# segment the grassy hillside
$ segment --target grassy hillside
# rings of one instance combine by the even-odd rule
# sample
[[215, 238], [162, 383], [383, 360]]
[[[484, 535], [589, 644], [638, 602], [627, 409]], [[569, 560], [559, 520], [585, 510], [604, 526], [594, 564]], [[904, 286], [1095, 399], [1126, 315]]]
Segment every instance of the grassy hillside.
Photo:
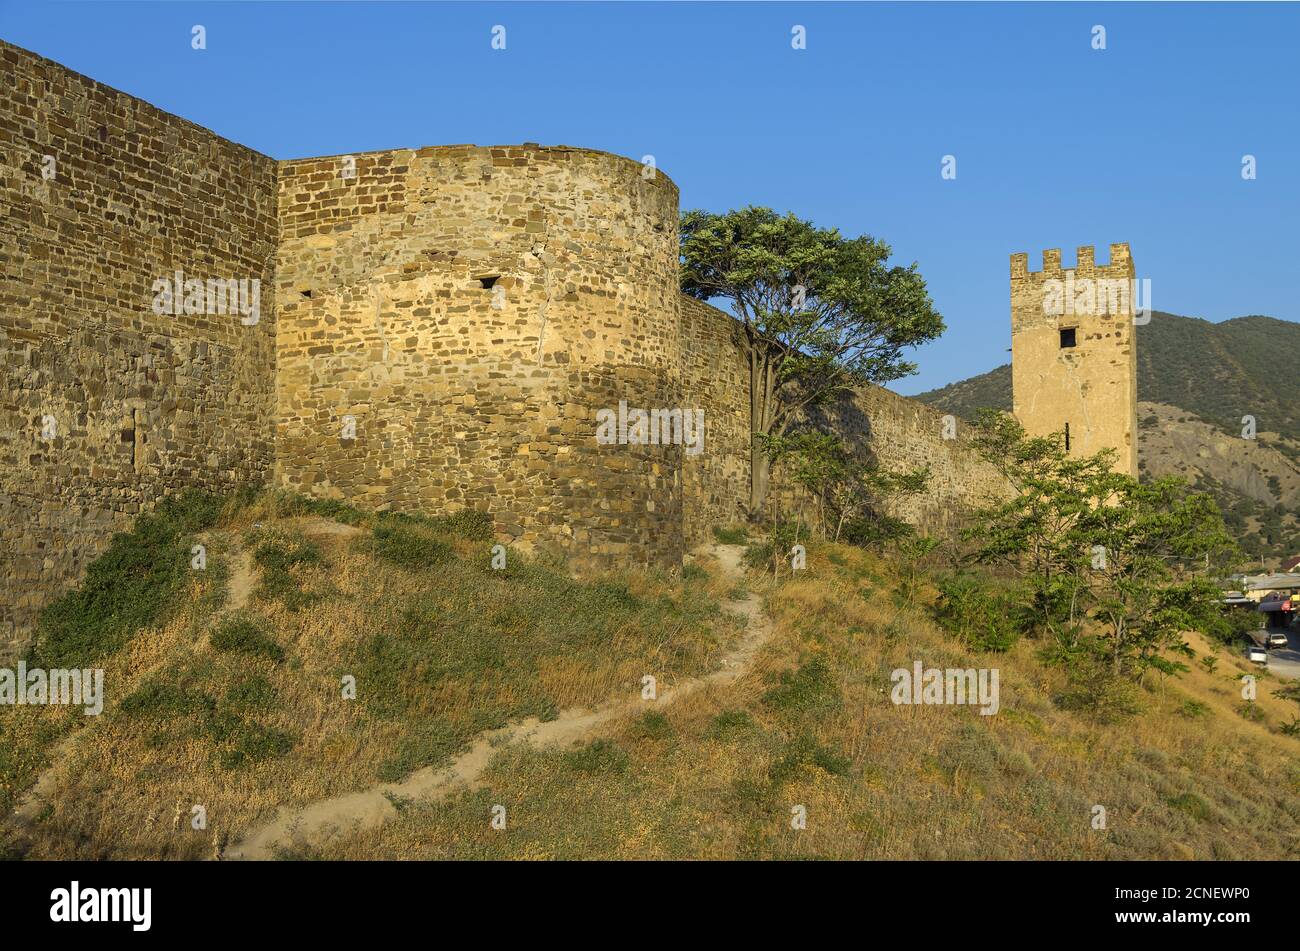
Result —
[[[1255, 315], [1217, 323], [1154, 311], [1150, 324], [1138, 327], [1139, 461], [1144, 476], [1180, 475], [1216, 497], [1246, 550], [1272, 564], [1285, 555], [1300, 553], [1300, 374], [1295, 368], [1300, 352], [1300, 324]], [[970, 420], [982, 406], [1011, 411], [1011, 367], [1007, 366], [916, 396], [920, 400]], [[1242, 416], [1254, 415], [1258, 432], [1253, 444], [1241, 439]]]
[[[827, 545], [811, 551], [809, 573], [765, 592], [777, 629], [754, 674], [725, 688], [696, 694], [668, 710], [624, 718], [608, 735], [570, 749], [507, 748], [498, 753], [479, 787], [437, 801], [408, 803], [394, 822], [296, 854], [333, 859], [391, 856], [428, 859], [733, 858], [914, 859], [1234, 858], [1300, 856], [1300, 741], [1277, 731], [1296, 706], [1276, 696], [1281, 685], [1270, 680], [1252, 709], [1237, 700], [1243, 664], [1234, 654], [1195, 641], [1214, 669], [1198, 662], [1182, 680], [1149, 684], [1139, 718], [1113, 727], [1099, 726], [1057, 708], [1060, 673], [1039, 663], [1035, 645], [1024, 641], [1007, 654], [973, 654], [935, 628], [920, 605], [899, 600], [891, 564], [858, 550]], [[987, 717], [968, 707], [894, 706], [889, 672], [920, 659], [927, 666], [1000, 668], [1003, 709]], [[493, 830], [487, 819], [496, 804], [506, 808], [507, 829]], [[1089, 822], [1097, 804], [1106, 807], [1107, 828], [1095, 831]], [[795, 807], [806, 810], [806, 829], [790, 826]]]
[[[904, 594], [890, 561], [846, 546], [810, 545], [808, 571], [779, 584], [703, 555], [678, 576], [636, 572], [579, 582], [543, 561], [490, 569], [481, 520], [365, 516], [340, 506], [263, 495], [221, 505], [184, 505], [118, 539], [83, 588], [50, 611], [36, 653], [106, 668], [107, 703], [100, 718], [57, 707], [0, 707], [0, 848], [12, 858], [199, 858], [215, 856], [284, 807], [297, 809], [447, 764], [469, 747], [482, 748], [486, 771], [436, 797], [387, 795], [393, 816], [375, 829], [344, 826], [325, 839], [285, 843], [284, 856], [340, 858], [1122, 858], [1300, 858], [1300, 740], [1285, 730], [1298, 708], [1265, 673], [1256, 704], [1241, 703], [1239, 652], [1193, 639], [1202, 659], [1180, 678], [1148, 683], [1138, 718], [1107, 727], [1057, 706], [1062, 676], [1025, 640], [1003, 654], [973, 653], [931, 622], [929, 587]], [[925, 666], [999, 668], [1002, 708], [992, 717], [968, 707], [901, 707], [890, 702], [890, 670]], [[610, 697], [632, 697], [634, 710], [584, 724], [561, 745], [539, 746], [520, 733], [483, 746], [486, 731], [523, 720], [564, 722], [563, 709], [597, 707]], [[772, 615], [748, 656], [734, 653], [743, 621], [721, 606], [743, 596], [746, 584]], [[113, 584], [134, 576], [161, 582], [135, 591], [139, 610], [127, 620], [114, 606]], [[681, 697], [673, 704], [640, 701], [639, 691], [648, 670]], [[174, 574], [195, 538], [209, 545], [208, 570]], [[690, 693], [685, 688], [707, 671], [729, 671]], [[192, 806], [203, 805], [209, 828], [191, 828]], [[1107, 829], [1091, 828], [1096, 804], [1107, 809]], [[795, 806], [806, 809], [807, 829], [790, 827]], [[504, 806], [505, 829], [491, 826], [495, 806]], [[355, 701], [339, 689], [355, 676]]]
[[1149, 325], [1138, 327], [1138, 357], [1139, 399], [1174, 406], [1188, 411], [1232, 436], [1240, 436], [1242, 415], [1254, 415], [1260, 432], [1276, 433], [1286, 438], [1277, 447], [1295, 460], [1300, 458], [1300, 375], [1295, 366], [1300, 350], [1300, 324], [1262, 316], [1248, 316], [1216, 324], [1201, 320], [1156, 312]]
[[[29, 808], [0, 828], [0, 853], [41, 858], [204, 858], [274, 808], [364, 788], [445, 762], [482, 732], [523, 717], [552, 718], [563, 707], [594, 703], [617, 691], [636, 691], [647, 669], [668, 681], [707, 670], [719, 648], [736, 635], [736, 621], [720, 611], [711, 579], [697, 572], [680, 579], [641, 573], [574, 582], [558, 566], [513, 558], [504, 570], [492, 570], [484, 522], [475, 518], [366, 517], [343, 507], [269, 495], [223, 505], [197, 497], [144, 519], [97, 563], [85, 585], [48, 609], [31, 663], [103, 667], [107, 698], [102, 716], [58, 706], [0, 706], [0, 815], [22, 802]], [[189, 570], [190, 546], [197, 540], [208, 546], [208, 568]], [[212, 822], [201, 835], [189, 825], [193, 805], [203, 805]], [[115, 596], [135, 578], [160, 582], [135, 585], [126, 601]], [[344, 697], [344, 677], [355, 678], [355, 700]], [[23, 798], [39, 776], [41, 796]]]

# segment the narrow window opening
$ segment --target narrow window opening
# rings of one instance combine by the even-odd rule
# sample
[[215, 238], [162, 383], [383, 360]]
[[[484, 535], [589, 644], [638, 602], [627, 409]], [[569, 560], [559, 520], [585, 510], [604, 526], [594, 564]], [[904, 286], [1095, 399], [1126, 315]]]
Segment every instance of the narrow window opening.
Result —
[[1068, 453], [1071, 445], [1070, 440], [1070, 427], [1068, 422], [1066, 422], [1064, 428], [1064, 441], [1065, 449]]
[[498, 275], [491, 275], [478, 278], [483, 289], [490, 289], [494, 287], [500, 276]]
[[1076, 346], [1076, 328], [1062, 328], [1060, 331], [1060, 348], [1072, 348]]
[[312, 289], [304, 289], [300, 291], [302, 298], [312, 299], [313, 294]]

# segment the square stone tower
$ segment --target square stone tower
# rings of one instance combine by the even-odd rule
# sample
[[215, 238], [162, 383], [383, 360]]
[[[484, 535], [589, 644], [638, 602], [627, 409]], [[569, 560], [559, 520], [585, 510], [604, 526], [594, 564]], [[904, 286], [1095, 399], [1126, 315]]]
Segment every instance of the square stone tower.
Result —
[[1029, 271], [1026, 253], [1011, 254], [1011, 294], [1013, 413], [1031, 436], [1060, 433], [1072, 455], [1086, 456], [1105, 448], [1117, 449], [1116, 470], [1137, 477], [1136, 403], [1136, 343], [1134, 319], [1134, 268], [1128, 243], [1110, 244], [1110, 264], [1097, 265], [1092, 246], [1078, 247], [1076, 268], [1062, 270], [1060, 249], [1044, 250], [1042, 271]]

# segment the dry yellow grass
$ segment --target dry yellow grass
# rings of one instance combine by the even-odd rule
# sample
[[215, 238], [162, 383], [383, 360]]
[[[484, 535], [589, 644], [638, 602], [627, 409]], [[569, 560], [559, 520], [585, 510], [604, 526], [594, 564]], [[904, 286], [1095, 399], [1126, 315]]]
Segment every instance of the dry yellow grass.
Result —
[[[1280, 858], [1300, 855], [1300, 741], [1276, 732], [1295, 704], [1274, 697], [1277, 681], [1260, 684], [1261, 723], [1243, 720], [1234, 701], [1246, 664], [1194, 637], [1197, 652], [1220, 657], [1215, 675], [1196, 663], [1187, 676], [1143, 693], [1143, 713], [1121, 725], [1100, 726], [1056, 708], [1050, 698], [1062, 685], [1060, 672], [1039, 663], [1033, 643], [1022, 642], [1006, 655], [971, 655], [942, 635], [916, 607], [895, 608], [889, 565], [861, 552], [832, 546], [814, 550], [809, 572], [767, 594], [779, 631], [750, 677], [694, 694], [653, 720], [627, 718], [604, 740], [580, 750], [505, 749], [490, 766], [486, 788], [433, 803], [407, 803], [399, 818], [378, 829], [339, 838], [314, 853], [327, 858], [742, 858], [939, 859]], [[919, 658], [928, 666], [999, 667], [1002, 712], [983, 718], [970, 708], [892, 705], [888, 673]], [[820, 669], [826, 682], [806, 677], [807, 696], [781, 691], [780, 673]], [[496, 831], [489, 822], [493, 805], [506, 806], [508, 828]], [[1209, 709], [1202, 716], [1184, 716], [1186, 700], [1199, 700]], [[806, 829], [791, 828], [793, 808], [806, 810]], [[1094, 806], [1106, 808], [1106, 829], [1093, 828]]]
[[[461, 539], [442, 539], [459, 557], [423, 572], [396, 566], [373, 553], [368, 531], [347, 534], [317, 518], [285, 518], [261, 501], [207, 536], [211, 573], [191, 579], [181, 610], [160, 628], [141, 632], [104, 664], [108, 699], [104, 715], [93, 719], [58, 708], [8, 708], [0, 713], [20, 755], [51, 757], [30, 822], [8, 821], [0, 832], [6, 852], [34, 858], [203, 858], [280, 806], [299, 805], [373, 785], [387, 774], [453, 753], [461, 740], [523, 708], [581, 705], [636, 687], [647, 668], [682, 677], [704, 669], [736, 631], [736, 623], [717, 612], [710, 593], [721, 583], [699, 577], [689, 583], [649, 574], [580, 584], [539, 568], [502, 581], [474, 566], [483, 545]], [[254, 548], [266, 541], [279, 545], [309, 544], [320, 558], [288, 568], [295, 588], [320, 597], [296, 611], [261, 591], [240, 611], [205, 593], [216, 578], [223, 586], [241, 544]], [[524, 669], [500, 669], [491, 653], [478, 657], [455, 623], [486, 605], [497, 611], [501, 635], [517, 639], [510, 658]], [[234, 616], [251, 620], [283, 649], [284, 661], [213, 649], [212, 630]], [[153, 683], [208, 697], [210, 712], [129, 713], [121, 702]], [[412, 662], [443, 666], [424, 684], [414, 667], [367, 665], [367, 652], [381, 634], [401, 644], [420, 642]], [[581, 599], [609, 597], [613, 606], [598, 619], [576, 617], [566, 629], [554, 629], [565, 599], [590, 612]], [[221, 759], [266, 736], [291, 737], [290, 748], [228, 764]], [[448, 618], [447, 629], [402, 627], [406, 609], [421, 611], [421, 619]], [[610, 624], [610, 637], [589, 645], [592, 620]], [[342, 677], [357, 676], [358, 700], [343, 699]], [[74, 722], [71, 738], [56, 748], [54, 727]], [[206, 829], [190, 828], [193, 806], [206, 809]], [[247, 694], [263, 698], [251, 705], [229, 699]], [[530, 596], [546, 602], [530, 616]], [[658, 618], [661, 624], [633, 624], [638, 619]]]
[[[1300, 856], [1300, 741], [1277, 731], [1296, 705], [1275, 696], [1278, 681], [1260, 681], [1257, 723], [1238, 712], [1243, 659], [1192, 637], [1197, 654], [1219, 657], [1214, 674], [1195, 661], [1189, 674], [1142, 692], [1143, 713], [1122, 725], [1101, 726], [1055, 707], [1063, 674], [1039, 662], [1036, 644], [1023, 640], [1005, 654], [971, 654], [934, 626], [923, 607], [928, 591], [899, 608], [890, 563], [847, 546], [813, 546], [807, 572], [774, 586], [751, 577], [774, 619], [776, 632], [745, 677], [688, 694], [668, 709], [607, 723], [592, 741], [572, 749], [501, 748], [477, 791], [462, 790], [436, 802], [401, 802], [396, 820], [297, 851], [329, 858], [737, 858], [932, 859], [1279, 858]], [[373, 539], [323, 532], [319, 520], [289, 519], [263, 508], [245, 512], [210, 538], [218, 564], [252, 539], [309, 539], [322, 557], [288, 569], [297, 587], [322, 597], [299, 611], [256, 595], [247, 609], [285, 651], [284, 661], [213, 651], [209, 637], [221, 610], [199, 579], [192, 582], [183, 610], [162, 628], [143, 633], [108, 661], [109, 711], [78, 726], [42, 789], [49, 802], [30, 826], [4, 828], [9, 847], [33, 857], [204, 858], [282, 806], [297, 806], [374, 785], [398, 770], [433, 761], [482, 728], [539, 708], [585, 706], [637, 690], [642, 674], [653, 669], [665, 685], [708, 669], [738, 629], [710, 606], [735, 586], [718, 572], [691, 571], [687, 582], [640, 574], [581, 586], [543, 573], [500, 580], [474, 567], [477, 543], [451, 539], [458, 561], [424, 572], [393, 566], [377, 554]], [[254, 676], [266, 679], [275, 702], [241, 712], [246, 724], [293, 737], [288, 751], [228, 768], [219, 759], [231, 747], [193, 718], [127, 715], [117, 708], [128, 693], [158, 680], [204, 691], [218, 701]], [[970, 707], [894, 706], [889, 673], [918, 659], [928, 667], [995, 667], [1001, 671], [1001, 711], [986, 718]], [[8, 711], [23, 756], [49, 749], [71, 714], [63, 709], [24, 708]], [[340, 700], [340, 677], [359, 671], [359, 691], [386, 691], [351, 703]], [[188, 827], [193, 804], [207, 807], [208, 829]], [[496, 804], [506, 808], [506, 830], [489, 823]], [[1096, 805], [1106, 809], [1106, 829], [1092, 828]], [[797, 806], [808, 816], [805, 829], [791, 827]]]

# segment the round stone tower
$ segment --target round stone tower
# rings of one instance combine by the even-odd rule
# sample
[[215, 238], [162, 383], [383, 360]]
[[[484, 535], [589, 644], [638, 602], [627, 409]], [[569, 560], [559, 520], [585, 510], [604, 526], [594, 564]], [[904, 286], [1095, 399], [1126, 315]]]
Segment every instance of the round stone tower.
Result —
[[625, 158], [589, 150], [526, 145], [514, 147], [451, 146], [284, 162], [279, 166], [281, 239], [277, 257], [277, 482], [283, 486], [372, 508], [441, 513], [471, 508], [490, 512], [503, 542], [559, 549], [579, 568], [631, 562], [679, 565], [682, 552], [682, 446], [597, 441], [600, 410], [680, 408], [681, 342], [677, 270], [677, 188], [662, 174]]

